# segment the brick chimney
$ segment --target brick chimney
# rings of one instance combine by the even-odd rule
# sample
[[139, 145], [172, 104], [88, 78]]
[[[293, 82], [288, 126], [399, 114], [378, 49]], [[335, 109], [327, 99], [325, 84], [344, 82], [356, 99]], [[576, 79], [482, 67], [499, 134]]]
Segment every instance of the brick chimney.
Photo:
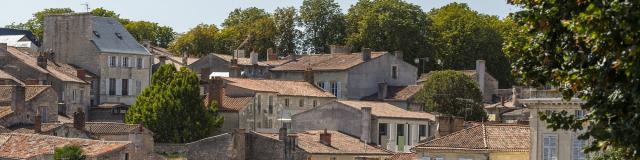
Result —
[[33, 128], [36, 133], [40, 133], [42, 130], [42, 118], [39, 112], [36, 112], [35, 116], [34, 117], [34, 126]]
[[25, 97], [26, 99], [25, 93], [26, 95], [25, 87], [20, 85], [15, 85], [14, 88], [12, 98], [12, 109], [15, 112], [20, 114], [25, 113], [26, 108], [25, 103]]
[[311, 84], [312, 84], [316, 83], [314, 81], [314, 78], [315, 80], [313, 70], [311, 66], [307, 66], [303, 74], [304, 78], [305, 81]]
[[164, 65], [166, 63], [167, 57], [168, 56], [162, 55], [161, 55], [157, 58], [159, 59], [159, 63], [160, 65]]
[[371, 58], [371, 50], [368, 48], [363, 48], [361, 52], [362, 52], [362, 60], [365, 61], [365, 62], [370, 60]]
[[378, 100], [383, 101], [384, 101], [385, 98], [386, 100], [388, 90], [388, 86], [386, 82], [382, 82], [378, 83]]
[[267, 49], [267, 61], [276, 60], [278, 59], [278, 57], [276, 53], [275, 54], [272, 48], [268, 48], [270, 49]]
[[82, 108], [77, 108], [77, 110], [74, 114], [73, 120], [73, 124], [74, 128], [75, 128], [79, 130], [83, 130], [85, 129], [85, 125], [86, 121], [85, 120], [85, 114], [82, 110]]
[[77, 68], [76, 71], [76, 76], [80, 79], [85, 80], [86, 76], [86, 70], [81, 68]]
[[365, 143], [370, 143], [371, 139], [370, 141], [371, 122], [371, 116], [372, 108], [370, 107], [362, 107], [361, 110], [362, 115], [361, 120], [361, 124], [362, 128], [361, 133], [360, 140]]
[[41, 52], [40, 55], [37, 56], [37, 65], [42, 68], [45, 69], [47, 69], [47, 56], [45, 55], [46, 53]]
[[222, 106], [224, 102], [223, 101], [225, 95], [224, 86], [224, 82], [222, 77], [214, 77], [209, 80], [209, 82], [207, 96], [208, 97], [207, 101], [210, 102], [215, 100], [218, 105], [218, 107]]
[[331, 134], [327, 132], [327, 129], [324, 129], [324, 132], [320, 134], [320, 143], [324, 144], [328, 146], [331, 146]]
[[36, 79], [27, 79], [23, 82], [27, 85], [39, 85], [39, 83], [40, 81]]

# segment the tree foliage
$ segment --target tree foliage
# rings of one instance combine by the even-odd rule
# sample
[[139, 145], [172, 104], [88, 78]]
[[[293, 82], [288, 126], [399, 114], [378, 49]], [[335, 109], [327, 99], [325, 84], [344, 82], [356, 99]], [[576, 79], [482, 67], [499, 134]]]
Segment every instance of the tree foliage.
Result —
[[336, 44], [344, 44], [346, 35], [344, 15], [341, 11], [339, 4], [333, 0], [304, 0], [302, 5], [300, 8], [300, 23], [304, 30], [304, 45], [303, 50], [307, 52], [316, 53], [329, 53], [330, 49], [329, 45]]
[[277, 52], [282, 56], [284, 56], [292, 53], [296, 53], [297, 45], [301, 35], [301, 31], [296, 28], [296, 23], [298, 16], [296, 9], [293, 7], [289, 7], [285, 8], [278, 8], [274, 11], [273, 18], [275, 25], [276, 29], [276, 40]]
[[486, 118], [486, 113], [482, 106], [482, 94], [476, 82], [470, 77], [459, 71], [445, 70], [443, 71], [435, 71], [428, 73], [430, 74], [423, 83], [423, 87], [417, 94], [416, 99], [420, 102], [425, 104], [425, 111], [430, 112], [435, 112], [464, 117], [468, 120], [480, 121]]
[[185, 52], [191, 55], [199, 56], [203, 56], [209, 53], [218, 52], [223, 51], [223, 46], [221, 46], [221, 40], [219, 40], [219, 32], [218, 28], [214, 25], [200, 24], [193, 28], [189, 31], [176, 39], [174, 42], [169, 45], [169, 50], [173, 53], [181, 53]]
[[502, 29], [509, 29], [495, 16], [491, 16], [479, 13], [469, 8], [466, 4], [453, 2], [440, 8], [434, 9], [427, 13], [428, 17], [432, 23], [429, 27], [429, 41], [434, 46], [435, 56], [434, 62], [440, 61], [440, 67], [447, 69], [461, 70], [464, 69], [471, 69], [475, 67], [475, 61], [481, 59], [486, 61], [487, 72], [493, 76], [498, 80], [501, 87], [511, 87], [513, 79], [510, 73], [510, 63], [502, 51], [503, 35]]
[[527, 84], [534, 85], [549, 84], [560, 87], [565, 99], [576, 96], [587, 102], [581, 107], [588, 111], [586, 118], [578, 120], [572, 115], [559, 113], [541, 116], [549, 125], [553, 129], [568, 129], [572, 130], [581, 129], [584, 122], [590, 124], [580, 139], [593, 138], [594, 142], [585, 151], [593, 151], [611, 148], [619, 148], [626, 159], [640, 158], [640, 73], [640, 58], [638, 45], [640, 41], [640, 1], [604, 1], [600, 0], [586, 1], [552, 1], [514, 0], [509, 2], [519, 6], [523, 9], [512, 15], [515, 22], [519, 25], [523, 26], [520, 31], [526, 36], [526, 43], [512, 42], [507, 42], [504, 49], [516, 59], [513, 63], [514, 71]]
[[142, 123], [154, 133], [154, 141], [168, 143], [181, 143], [190, 142], [210, 136], [219, 128], [223, 121], [223, 117], [218, 114], [216, 102], [212, 102], [210, 106], [204, 106], [203, 98], [200, 94], [199, 79], [195, 73], [184, 67], [177, 71], [173, 65], [167, 64], [160, 67], [152, 76], [151, 84], [137, 97], [135, 102], [130, 108], [126, 115], [125, 119], [127, 123], [134, 124]]
[[[223, 42], [226, 52], [230, 53], [234, 50], [251, 34], [251, 37], [247, 44], [242, 48], [247, 52], [255, 51], [259, 53], [265, 53], [268, 48], [275, 48], [276, 35], [277, 31], [275, 24], [270, 14], [262, 9], [251, 7], [244, 9], [236, 9], [232, 11], [222, 25], [223, 29], [222, 28], [221, 40], [226, 41]], [[259, 55], [264, 56], [264, 54]]]
[[44, 17], [49, 14], [58, 14], [69, 13], [73, 13], [74, 11], [69, 8], [48, 8], [41, 11], [37, 12], [33, 14], [33, 18], [30, 19], [26, 22], [22, 23], [18, 23], [16, 24], [15, 22], [10, 25], [6, 26], [8, 28], [27, 30], [31, 31], [37, 38], [40, 42], [43, 38], [43, 33]]
[[125, 27], [132, 35], [135, 39], [141, 42], [144, 41], [149, 41], [153, 44], [162, 47], [166, 48], [175, 38], [175, 34], [172, 28], [165, 26], [160, 26], [158, 23], [145, 21], [131, 21], [126, 24]]
[[82, 150], [80, 146], [74, 145], [66, 145], [66, 146], [59, 148], [55, 148], [54, 153], [54, 160], [85, 160], [86, 158], [86, 156], [84, 155]]

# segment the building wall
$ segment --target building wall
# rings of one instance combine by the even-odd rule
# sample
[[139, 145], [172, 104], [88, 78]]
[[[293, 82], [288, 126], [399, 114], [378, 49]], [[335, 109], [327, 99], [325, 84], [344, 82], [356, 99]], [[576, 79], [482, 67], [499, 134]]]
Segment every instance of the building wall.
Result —
[[[425, 140], [434, 135], [436, 127], [434, 123], [427, 120], [421, 120], [399, 119], [384, 118], [380, 118], [375, 120], [371, 127], [372, 127], [371, 132], [372, 142], [392, 151], [399, 152], [409, 152], [409, 149], [419, 144], [421, 140]], [[404, 124], [404, 145], [400, 147], [398, 141], [397, 124]], [[387, 136], [379, 136], [379, 129], [380, 124], [387, 124]], [[426, 136], [419, 136], [419, 125], [425, 125], [426, 129]], [[431, 131], [428, 130], [431, 129]]]
[[[283, 142], [281, 141], [265, 137], [260, 135], [256, 135], [255, 133], [248, 133], [246, 139], [247, 137], [246, 144], [247, 148], [246, 153], [246, 158], [253, 160], [284, 160], [284, 150], [285, 146]], [[308, 160], [310, 155], [302, 150], [296, 147], [294, 153], [292, 154], [294, 160]]]
[[[396, 86], [403, 86], [416, 84], [417, 76], [417, 68], [405, 62], [390, 54], [386, 54], [382, 56], [374, 59], [371, 59], [368, 63], [363, 63], [348, 70], [348, 89], [347, 98], [352, 99], [359, 99], [377, 93], [378, 89], [378, 83], [385, 82], [389, 85]], [[392, 77], [392, 66], [397, 66], [398, 68], [397, 72], [398, 76], [395, 80]]]
[[[63, 92], [58, 92], [58, 95], [63, 95], [63, 100], [65, 104], [65, 110], [64, 114], [70, 117], [72, 117], [79, 107], [85, 113], [89, 113], [90, 99], [90, 92], [91, 88], [90, 84], [82, 83], [67, 82], [61, 85], [64, 87]], [[87, 115], [84, 117], [86, 118], [89, 116]]]
[[313, 154], [309, 156], [309, 160], [353, 160], [357, 157], [364, 156], [371, 159], [378, 158], [378, 160], [386, 160], [384, 159], [389, 158], [392, 156], [377, 155], [379, 156], [373, 155], [332, 155], [327, 155]]
[[123, 123], [124, 121], [125, 114], [121, 113], [114, 113], [114, 109], [108, 108], [93, 108], [88, 112], [89, 117], [89, 121], [96, 122], [116, 122]]
[[216, 133], [227, 133], [233, 131], [233, 129], [240, 128], [240, 124], [239, 113], [237, 112], [218, 112], [224, 117], [224, 121], [222, 125], [218, 130]]
[[51, 50], [56, 53], [56, 61], [75, 65], [97, 74], [99, 73], [99, 68], [97, 56], [98, 56], [97, 49], [94, 44], [90, 41], [93, 36], [92, 15], [85, 13], [80, 13], [73, 16], [57, 15], [51, 15], [45, 16], [44, 23], [44, 32], [42, 48], [46, 50]]
[[455, 152], [451, 152], [433, 151], [420, 149], [416, 149], [416, 154], [418, 159], [425, 157], [429, 157], [432, 159], [439, 158], [443, 158], [446, 160], [457, 160], [460, 158], [465, 158], [475, 160], [489, 160], [489, 154], [487, 153], [477, 153], [469, 152], [465, 153], [465, 151]]
[[[100, 103], [110, 102], [111, 103], [123, 103], [129, 105], [133, 104], [137, 95], [149, 85], [150, 81], [152, 56], [148, 55], [119, 54], [115, 53], [103, 53], [98, 56], [99, 60], [100, 71], [98, 73], [101, 79], [100, 82]], [[116, 86], [116, 95], [109, 95], [109, 81], [110, 77], [116, 79], [116, 85], [121, 83], [121, 79], [131, 79], [128, 86], [129, 88], [129, 95], [118, 95], [119, 88]], [[108, 57], [115, 56], [119, 58], [124, 57], [129, 57], [129, 63], [136, 64], [132, 61], [136, 61], [137, 58], [142, 58], [143, 64], [141, 69], [138, 69], [135, 65], [132, 67], [127, 67], [118, 65], [114, 67], [115, 66], [109, 66], [108, 61]], [[141, 85], [139, 91], [137, 86], [136, 86], [137, 81], [139, 81]]]
[[[34, 112], [29, 117], [31, 120], [34, 114], [35, 116], [37, 110], [42, 107], [47, 108], [47, 117], [42, 117], [42, 120], [44, 120], [44, 122], [54, 122], [58, 121], [57, 112], [58, 114], [57, 100], [57, 96], [56, 92], [52, 89], [47, 89], [41, 93], [37, 96], [26, 103], [26, 107], [27, 107]], [[28, 121], [32, 123], [34, 122], [32, 121]], [[43, 111], [38, 111], [41, 112]]]
[[[580, 110], [580, 103], [570, 103], [564, 102], [558, 99], [555, 103], [537, 103], [534, 98], [532, 101], [525, 100], [521, 100], [523, 104], [527, 105], [531, 109], [529, 121], [530, 120], [529, 124], [531, 131], [530, 137], [531, 141], [530, 159], [534, 160], [543, 159], [543, 145], [544, 135], [557, 135], [557, 159], [572, 159], [572, 147], [573, 137], [578, 135], [581, 133], [565, 130], [559, 130], [555, 131], [546, 127], [547, 125], [545, 122], [540, 120], [538, 112], [543, 112], [550, 111], [559, 112], [564, 110], [568, 112], [570, 115], [575, 113], [575, 110]], [[587, 126], [585, 123], [585, 129]]]
[[529, 158], [529, 152], [498, 152], [496, 153], [490, 153], [489, 158], [491, 160], [528, 160]]

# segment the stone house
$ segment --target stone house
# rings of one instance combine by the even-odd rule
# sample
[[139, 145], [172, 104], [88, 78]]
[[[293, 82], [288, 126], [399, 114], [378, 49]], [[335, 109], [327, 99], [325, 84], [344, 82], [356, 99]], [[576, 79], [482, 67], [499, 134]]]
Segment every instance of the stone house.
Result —
[[5, 85], [0, 85], [0, 125], [6, 127], [25, 124], [33, 124], [37, 117], [42, 122], [54, 122], [58, 121], [57, 110], [57, 95], [51, 86], [41, 85], [31, 85], [23, 86], [17, 85], [13, 86]]
[[[288, 59], [278, 59], [273, 51], [269, 50], [267, 54], [267, 61], [259, 61], [258, 57], [259, 57], [258, 53], [251, 53], [249, 57], [247, 58], [241, 55], [236, 55], [235, 57], [232, 55], [221, 54], [211, 53], [207, 55], [188, 65], [188, 68], [198, 73], [202, 77], [206, 78], [213, 72], [219, 72], [233, 74], [237, 77], [262, 78], [267, 78], [271, 77], [269, 70], [274, 67], [281, 65], [289, 61]], [[238, 71], [234, 71], [232, 66], [238, 65]], [[208, 76], [202, 76], [203, 74]], [[240, 73], [233, 73], [238, 72]]]
[[[498, 81], [492, 76], [486, 72], [485, 61], [483, 60], [476, 60], [476, 66], [475, 70], [459, 70], [468, 76], [469, 76], [478, 83], [478, 86], [482, 94], [484, 102], [491, 103], [498, 102], [499, 98], [497, 94], [499, 93], [498, 88]], [[418, 80], [418, 84], [422, 85], [423, 83], [431, 73], [431, 72], [424, 74], [422, 74]]]
[[421, 141], [429, 139], [435, 136], [436, 126], [436, 118], [433, 114], [422, 112], [408, 111], [384, 102], [338, 100], [304, 112], [293, 115], [292, 120], [292, 127], [294, 132], [299, 132], [309, 130], [327, 129], [339, 131], [349, 135], [357, 136], [363, 141], [367, 143], [374, 144], [395, 152], [409, 152], [410, 148], [416, 145]]
[[[300, 56], [289, 62], [271, 69], [272, 77], [276, 79], [299, 80], [304, 80], [311, 81], [318, 86], [333, 94], [339, 99], [358, 99], [378, 93], [378, 83], [385, 83], [390, 86], [402, 86], [415, 85], [417, 77], [417, 68], [401, 59], [402, 55], [400, 52], [395, 56], [386, 52], [372, 52], [366, 48], [360, 53], [351, 53], [350, 50], [338, 50], [332, 49], [332, 54], [321, 54]], [[305, 74], [305, 72], [310, 72], [313, 74]]]
[[37, 53], [28, 51], [23, 48], [8, 47], [6, 48], [0, 48], [0, 68], [22, 81], [27, 85], [50, 85], [57, 92], [58, 100], [57, 110], [59, 115], [72, 116], [73, 112], [80, 108], [87, 112], [91, 102], [96, 96], [91, 94], [91, 79], [95, 79], [95, 75], [84, 70], [62, 62], [56, 62], [54, 58], [55, 54], [51, 53]]
[[33, 51], [37, 51], [39, 48], [40, 44], [36, 37], [31, 31], [25, 30], [6, 28], [0, 28], [0, 43], [5, 43], [9, 46], [24, 48], [28, 48]]
[[386, 102], [393, 105], [406, 110], [417, 111], [423, 111], [424, 104], [417, 101], [414, 96], [421, 90], [423, 86], [421, 85], [396, 86], [389, 86], [385, 83], [380, 83], [378, 87], [378, 92], [369, 96], [363, 98], [360, 100], [367, 101], [377, 101]]
[[93, 16], [89, 13], [71, 13], [67, 14], [56, 14], [44, 16], [44, 39], [42, 47], [44, 50], [51, 51], [56, 54], [54, 58], [56, 62], [67, 63], [76, 66], [96, 75], [96, 79], [91, 82], [93, 84], [91, 90], [98, 96], [91, 105], [96, 106], [103, 103], [123, 103], [129, 105], [135, 101], [135, 97], [147, 86], [149, 85], [151, 73], [153, 56], [141, 45], [132, 36], [115, 18]]
[[481, 124], [462, 130], [418, 145], [411, 149], [416, 153], [415, 159], [454, 160], [527, 160], [529, 156], [530, 143], [529, 138], [529, 127], [521, 125], [493, 125]]
[[243, 128], [254, 130], [268, 130], [275, 131], [281, 127], [282, 120], [287, 119], [294, 114], [305, 111], [332, 101], [335, 97], [310, 83], [302, 81], [276, 80], [268, 79], [258, 79], [238, 78], [226, 77], [228, 78], [214, 77], [211, 83], [207, 89], [207, 103], [213, 100], [221, 104], [225, 121], [222, 132], [226, 132], [231, 131], [224, 129]]
[[57, 148], [72, 145], [80, 146], [87, 158], [87, 160], [127, 160], [132, 158], [128, 155], [134, 151], [131, 142], [123, 141], [105, 141], [74, 138], [66, 138], [54, 136], [35, 134], [4, 133], [0, 135], [0, 159], [16, 159], [37, 160], [54, 159], [54, 150]]
[[247, 137], [250, 143], [247, 147], [247, 158], [258, 160], [270, 160], [283, 159], [300, 160], [352, 160], [360, 158], [366, 158], [372, 160], [383, 160], [393, 156], [392, 152], [372, 145], [366, 144], [356, 137], [351, 136], [337, 131], [317, 130], [288, 134], [286, 133], [269, 133], [253, 132], [249, 133]]

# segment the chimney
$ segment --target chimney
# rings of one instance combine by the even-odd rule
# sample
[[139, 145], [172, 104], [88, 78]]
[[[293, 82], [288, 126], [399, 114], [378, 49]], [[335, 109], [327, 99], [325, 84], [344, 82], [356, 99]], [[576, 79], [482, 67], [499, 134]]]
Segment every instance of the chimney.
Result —
[[250, 55], [250, 61], [252, 65], [257, 65], [258, 63], [258, 55], [259, 57], [258, 53], [254, 52], [251, 52]]
[[283, 125], [279, 130], [279, 137], [278, 139], [282, 141], [285, 141], [287, 137], [287, 128]]
[[47, 56], [44, 55], [47, 53], [39, 53], [41, 54], [37, 56], [37, 65], [42, 68], [45, 69], [47, 69]]
[[371, 58], [371, 50], [368, 48], [363, 48], [361, 52], [362, 52], [362, 60], [365, 61], [365, 62], [370, 60]]
[[327, 129], [325, 128], [323, 133], [320, 134], [320, 143], [324, 144], [328, 146], [331, 146], [331, 134], [327, 132]]
[[501, 104], [503, 106], [505, 106], [505, 99], [502, 95], [500, 98]]
[[13, 97], [12, 102], [12, 110], [17, 113], [24, 113], [25, 109], [26, 111], [25, 104], [25, 87], [20, 85], [16, 85], [15, 87], [14, 85], [14, 89], [12, 97]]
[[85, 80], [86, 76], [86, 70], [85, 70], [81, 68], [77, 68], [76, 71], [76, 76], [80, 79]]
[[360, 140], [365, 143], [370, 143], [370, 139], [371, 123], [371, 116], [372, 108], [370, 107], [362, 107], [361, 110], [362, 115], [361, 120], [361, 124], [362, 128], [361, 133]]
[[295, 159], [296, 152], [295, 149], [297, 146], [297, 137], [299, 137], [295, 134], [290, 134], [287, 136], [287, 140], [285, 142], [285, 151], [286, 149], [285, 155], [285, 159], [287, 160], [291, 160]]
[[85, 125], [86, 121], [85, 120], [85, 114], [82, 110], [82, 108], [77, 108], [77, 110], [74, 114], [73, 120], [73, 124], [74, 128], [75, 128], [79, 130], [83, 130], [85, 129]]
[[159, 59], [159, 63], [160, 65], [164, 65], [166, 63], [167, 57], [168, 56], [162, 55], [161, 55], [157, 58]]
[[224, 102], [223, 101], [225, 95], [224, 86], [224, 82], [222, 77], [214, 77], [210, 79], [210, 82], [208, 88], [208, 97], [207, 101], [210, 102], [213, 100], [215, 100], [218, 105], [218, 107], [222, 106]]
[[42, 128], [42, 118], [39, 112], [36, 112], [35, 116], [34, 117], [34, 128], [33, 128], [36, 133], [40, 133]]
[[204, 80], [208, 80], [211, 73], [210, 68], [206, 67], [208, 68], [201, 68], [200, 75], [200, 79], [204, 81]]
[[388, 86], [386, 82], [382, 82], [378, 83], [378, 100], [383, 101], [384, 101], [385, 98], [386, 100], [388, 90]]
[[25, 85], [39, 85], [39, 80], [33, 79], [27, 79], [23, 82], [25, 82]]
[[232, 59], [231, 60], [230, 65], [229, 69], [230, 67], [230, 75], [228, 76], [233, 77], [240, 77], [241, 75], [240, 66], [238, 64], [238, 59], [234, 59], [236, 58]]
[[188, 57], [187, 52], [183, 52], [182, 59], [182, 65], [187, 66], [188, 64]]
[[268, 48], [270, 49], [267, 49], [267, 61], [276, 60], [278, 59], [278, 57], [276, 53], [275, 54], [272, 48]]
[[304, 78], [305, 81], [313, 85], [314, 84], [315, 84], [314, 78], [315, 80], [313, 70], [311, 66], [307, 66], [303, 74]]
[[0, 43], [0, 49], [5, 50], [7, 50], [7, 43]]
[[403, 60], [403, 52], [401, 51], [395, 51], [394, 53], [396, 57], [400, 60]]
[[514, 106], [518, 106], [519, 104], [518, 98], [518, 94], [517, 90], [515, 86], [513, 86], [512, 91], [512, 101]]
[[246, 136], [246, 130], [242, 128], [237, 128], [239, 129], [235, 129], [232, 134], [233, 138], [233, 144], [232, 149], [233, 151], [231, 159], [234, 160], [245, 160], [246, 154], [246, 142], [245, 144]]
[[338, 53], [337, 52], [337, 45], [329, 45], [330, 49], [330, 54]]
[[477, 60], [476, 63], [477, 83], [478, 81], [480, 91], [484, 94], [485, 90], [485, 61], [483, 60]]

